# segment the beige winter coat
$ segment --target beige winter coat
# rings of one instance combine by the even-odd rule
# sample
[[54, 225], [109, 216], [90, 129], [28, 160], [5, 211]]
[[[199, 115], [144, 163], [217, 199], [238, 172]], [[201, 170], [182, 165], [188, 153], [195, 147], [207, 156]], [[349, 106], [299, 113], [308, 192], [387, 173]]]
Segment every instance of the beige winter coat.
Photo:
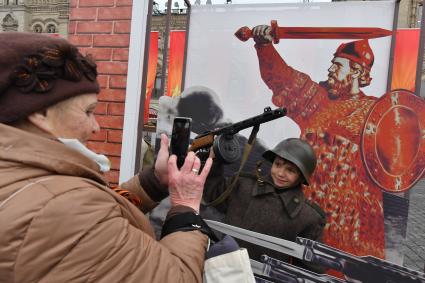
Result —
[[[39, 282], [194, 282], [201, 281], [207, 237], [199, 232], [176, 232], [165, 237], [159, 242], [154, 239], [153, 231], [147, 219], [138, 208], [105, 186], [106, 182], [98, 171], [95, 163], [56, 140], [38, 136], [0, 123], [0, 282], [14, 283]], [[156, 204], [141, 187], [136, 177], [121, 186], [135, 193], [141, 198], [144, 211], [152, 208]]]

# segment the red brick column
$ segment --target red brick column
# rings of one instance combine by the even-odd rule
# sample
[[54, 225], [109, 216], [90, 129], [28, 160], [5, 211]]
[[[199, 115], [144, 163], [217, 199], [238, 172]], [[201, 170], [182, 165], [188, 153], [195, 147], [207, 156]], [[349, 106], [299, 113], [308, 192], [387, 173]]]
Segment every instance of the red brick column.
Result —
[[107, 155], [112, 163], [112, 170], [106, 174], [109, 181], [114, 184], [118, 183], [122, 138], [124, 107], [126, 86], [130, 28], [131, 18], [132, 0], [71, 0], [70, 7], [69, 40], [81, 50], [83, 54], [91, 54], [96, 58], [99, 74], [98, 79], [102, 89], [98, 97], [99, 104], [96, 110], [97, 119], [101, 127], [101, 131], [92, 137], [88, 144], [89, 148], [99, 153]]

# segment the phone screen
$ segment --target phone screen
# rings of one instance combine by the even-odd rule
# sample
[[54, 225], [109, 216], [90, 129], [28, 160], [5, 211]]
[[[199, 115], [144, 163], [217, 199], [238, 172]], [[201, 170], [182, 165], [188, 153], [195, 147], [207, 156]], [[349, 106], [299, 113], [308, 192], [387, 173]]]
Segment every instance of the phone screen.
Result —
[[191, 118], [181, 117], [176, 117], [174, 120], [171, 141], [171, 153], [177, 155], [177, 165], [179, 169], [184, 163], [185, 158], [187, 154], [189, 143], [191, 128]]

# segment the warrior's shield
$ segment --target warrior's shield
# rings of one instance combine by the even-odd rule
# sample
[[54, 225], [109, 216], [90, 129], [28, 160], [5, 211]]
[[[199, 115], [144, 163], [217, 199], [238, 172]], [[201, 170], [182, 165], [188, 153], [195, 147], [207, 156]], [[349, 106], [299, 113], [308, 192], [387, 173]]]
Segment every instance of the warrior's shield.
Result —
[[365, 123], [362, 135], [361, 151], [366, 170], [373, 181], [384, 190], [391, 192], [401, 192], [410, 189], [423, 175], [425, 171], [425, 100], [406, 90], [396, 90], [382, 96], [375, 104], [370, 111]]

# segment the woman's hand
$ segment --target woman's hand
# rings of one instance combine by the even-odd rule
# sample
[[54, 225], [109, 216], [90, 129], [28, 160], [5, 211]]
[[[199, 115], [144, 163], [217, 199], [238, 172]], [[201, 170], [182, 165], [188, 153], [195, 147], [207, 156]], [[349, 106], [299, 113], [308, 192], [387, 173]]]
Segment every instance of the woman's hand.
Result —
[[201, 165], [200, 159], [196, 156], [194, 152], [189, 152], [181, 169], [178, 169], [176, 163], [177, 157], [173, 154], [168, 161], [168, 175], [170, 199], [173, 207], [179, 205], [190, 207], [199, 213], [199, 211], [204, 185], [212, 164], [212, 159], [208, 158], [201, 172], [199, 172]]
[[160, 147], [155, 164], [155, 168], [154, 173], [155, 175], [158, 179], [161, 185], [167, 185], [168, 183], [168, 165], [167, 165], [169, 157], [168, 144], [168, 139], [167, 135], [163, 134], [161, 134], [161, 142]]

